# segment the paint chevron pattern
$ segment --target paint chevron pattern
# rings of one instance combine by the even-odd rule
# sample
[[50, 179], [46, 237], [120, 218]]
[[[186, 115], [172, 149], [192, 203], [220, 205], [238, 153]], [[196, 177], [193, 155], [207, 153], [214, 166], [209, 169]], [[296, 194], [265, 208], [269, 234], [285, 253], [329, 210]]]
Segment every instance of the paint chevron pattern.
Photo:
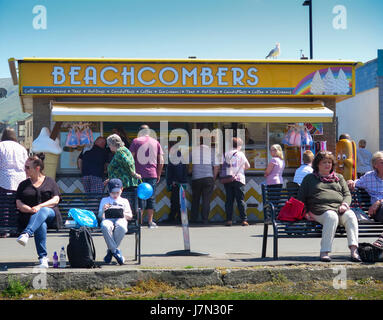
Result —
[[[257, 182], [255, 178], [249, 177], [248, 176], [245, 188], [245, 201], [247, 205], [246, 211], [249, 221], [258, 222], [263, 221], [263, 209], [261, 187], [260, 183]], [[225, 205], [226, 197], [224, 187], [221, 183], [216, 182], [211, 199], [210, 208], [209, 221], [216, 222], [222, 222], [226, 220]], [[170, 212], [171, 203], [170, 202], [171, 193], [166, 189], [166, 180], [161, 180], [156, 189], [156, 202], [154, 218], [157, 221], [165, 220]], [[84, 192], [83, 187], [79, 178], [65, 178], [56, 180], [62, 193], [80, 193]], [[191, 194], [191, 188], [189, 184], [186, 189], [186, 202], [189, 215], [190, 217], [192, 195]], [[239, 220], [239, 213], [235, 204], [234, 215], [234, 219]], [[144, 222], [146, 222], [146, 216], [144, 216]]]

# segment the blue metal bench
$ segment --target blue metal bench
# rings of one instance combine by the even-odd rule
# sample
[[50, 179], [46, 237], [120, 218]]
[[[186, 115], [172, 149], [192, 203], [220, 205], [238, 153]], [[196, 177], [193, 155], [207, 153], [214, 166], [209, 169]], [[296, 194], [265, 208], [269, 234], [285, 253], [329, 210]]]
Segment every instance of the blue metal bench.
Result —
[[[108, 196], [104, 193], [65, 193], [61, 195], [61, 200], [59, 204], [59, 208], [63, 222], [63, 229], [47, 229], [50, 231], [68, 231], [69, 229], [65, 227], [65, 223], [68, 219], [68, 211], [72, 208], [86, 209], [94, 212], [97, 217], [100, 202], [103, 197]], [[8, 194], [0, 194], [0, 233], [5, 234], [9, 234], [12, 236], [18, 236], [22, 230], [18, 230], [18, 224], [17, 222], [19, 213], [16, 207], [16, 196], [13, 192]], [[127, 234], [135, 234], [135, 259], [140, 265], [141, 261], [141, 209], [138, 205], [137, 192], [136, 188], [132, 189], [123, 193], [122, 197], [127, 198], [130, 203], [133, 215], [133, 219], [128, 222], [128, 229]], [[101, 228], [93, 228], [91, 232], [100, 232]]]
[[[288, 222], [278, 220], [278, 215], [281, 209], [289, 198], [297, 196], [298, 186], [289, 186], [285, 188], [278, 188], [262, 185], [263, 210], [264, 214], [264, 225], [262, 251], [262, 258], [266, 258], [266, 254], [269, 226], [271, 225], [273, 229], [273, 259], [278, 260], [278, 240], [281, 238], [322, 238], [322, 225], [317, 222], [303, 220], [296, 222]], [[378, 237], [383, 231], [383, 223], [376, 222], [370, 223], [359, 222], [359, 237]], [[350, 207], [360, 207], [363, 211], [367, 212], [371, 204], [370, 197], [366, 191], [359, 189], [352, 192], [352, 202]], [[347, 237], [346, 232], [343, 226], [338, 226], [335, 237]]]

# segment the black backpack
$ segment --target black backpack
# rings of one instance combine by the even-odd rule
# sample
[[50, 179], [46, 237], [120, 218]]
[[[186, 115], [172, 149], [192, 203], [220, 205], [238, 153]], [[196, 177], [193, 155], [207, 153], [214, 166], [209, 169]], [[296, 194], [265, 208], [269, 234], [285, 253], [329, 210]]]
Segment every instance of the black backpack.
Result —
[[95, 265], [96, 253], [95, 248], [91, 234], [87, 227], [82, 226], [78, 229], [70, 229], [69, 239], [69, 243], [67, 247], [67, 251], [69, 263], [72, 268], [93, 268], [97, 266]]
[[372, 263], [377, 262], [382, 262], [383, 260], [383, 250], [373, 246], [372, 244], [368, 243], [360, 243], [358, 247], [358, 252], [362, 261], [364, 262], [368, 262]]

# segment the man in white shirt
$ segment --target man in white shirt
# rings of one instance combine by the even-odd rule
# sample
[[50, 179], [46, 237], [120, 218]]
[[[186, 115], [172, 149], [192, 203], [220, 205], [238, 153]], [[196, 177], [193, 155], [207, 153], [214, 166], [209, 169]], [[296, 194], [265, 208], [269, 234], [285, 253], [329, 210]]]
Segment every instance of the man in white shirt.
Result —
[[314, 158], [314, 154], [310, 150], [306, 150], [303, 154], [302, 158], [303, 162], [303, 164], [296, 170], [293, 181], [294, 182], [300, 185], [301, 184], [303, 179], [306, 175], [311, 173], [313, 172], [312, 163]]
[[17, 190], [18, 186], [22, 181], [26, 179], [26, 175], [24, 167], [28, 156], [27, 150], [21, 145], [17, 141], [16, 134], [14, 130], [10, 128], [6, 128], [3, 132], [1, 139], [0, 146], [0, 193], [14, 192]]
[[200, 214], [200, 200], [202, 197], [202, 220], [204, 224], [208, 224], [208, 218], [210, 210], [210, 202], [212, 193], [213, 193], [215, 182], [219, 172], [219, 165], [216, 160], [215, 152], [208, 146], [203, 143], [203, 139], [201, 139], [200, 144], [192, 147], [192, 151], [190, 155], [192, 166], [192, 184], [191, 182], [192, 192], [191, 217], [190, 222], [194, 223], [198, 222]]
[[[28, 158], [27, 150], [20, 144], [17, 141], [15, 130], [7, 127], [2, 133], [0, 145], [0, 194], [15, 193], [20, 183], [26, 179], [26, 173], [24, 167], [25, 163]], [[3, 208], [3, 214], [5, 217], [10, 214], [7, 208]], [[0, 237], [5, 237], [9, 236], [9, 233], [4, 233], [0, 232]]]
[[359, 142], [359, 147], [357, 151], [357, 170], [358, 178], [359, 178], [367, 172], [372, 171], [371, 163], [372, 157], [372, 155], [370, 151], [366, 149], [366, 140], [362, 139]]

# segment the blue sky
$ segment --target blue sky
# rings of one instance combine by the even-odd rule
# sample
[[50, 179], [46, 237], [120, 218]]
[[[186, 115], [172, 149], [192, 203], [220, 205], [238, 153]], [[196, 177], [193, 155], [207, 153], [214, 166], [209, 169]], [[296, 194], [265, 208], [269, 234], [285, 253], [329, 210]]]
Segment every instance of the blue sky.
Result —
[[[13, 57], [20, 59], [24, 57], [113, 57], [136, 58], [186, 58], [191, 55], [203, 59], [263, 59], [278, 41], [281, 45], [281, 60], [298, 59], [302, 48], [305, 55], [309, 57], [308, 7], [302, 7], [303, 0], [195, 0], [191, 1], [177, 0], [76, 0], [0, 0], [0, 78], [9, 77], [8, 58]], [[377, 49], [383, 49], [383, 0], [313, 0], [313, 43], [314, 59], [322, 60], [352, 60], [365, 62], [377, 57]], [[43, 5], [47, 10], [47, 30], [34, 30], [32, 23], [35, 16], [31, 10], [37, 5]], [[346, 29], [336, 29], [332, 26], [335, 15], [332, 10], [337, 4], [346, 7], [347, 19]]]

